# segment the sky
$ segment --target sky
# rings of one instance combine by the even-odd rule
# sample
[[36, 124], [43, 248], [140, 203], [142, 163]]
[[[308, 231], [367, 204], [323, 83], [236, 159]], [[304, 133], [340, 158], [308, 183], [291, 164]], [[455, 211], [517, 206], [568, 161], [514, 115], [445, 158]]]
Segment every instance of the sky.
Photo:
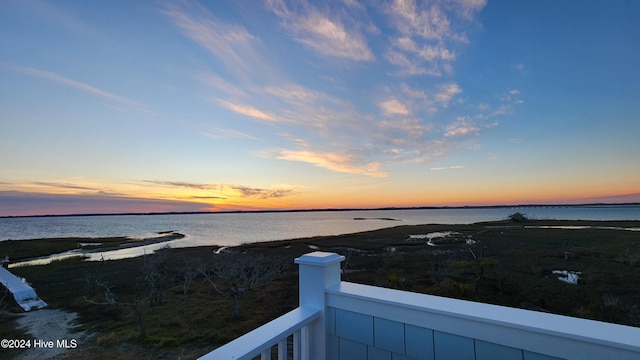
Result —
[[640, 202], [640, 1], [473, 0], [187, 1], [84, 1], [0, 0], [0, 216], [51, 214], [442, 206]]

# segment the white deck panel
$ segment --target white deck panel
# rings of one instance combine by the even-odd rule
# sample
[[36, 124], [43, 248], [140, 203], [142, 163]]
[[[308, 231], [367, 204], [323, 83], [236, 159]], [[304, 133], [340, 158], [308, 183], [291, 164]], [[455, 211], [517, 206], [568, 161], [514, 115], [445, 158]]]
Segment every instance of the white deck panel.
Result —
[[30, 286], [3, 267], [0, 266], [0, 281], [12, 294], [16, 302], [26, 311], [43, 308], [47, 306], [45, 302], [39, 299], [34, 289]]

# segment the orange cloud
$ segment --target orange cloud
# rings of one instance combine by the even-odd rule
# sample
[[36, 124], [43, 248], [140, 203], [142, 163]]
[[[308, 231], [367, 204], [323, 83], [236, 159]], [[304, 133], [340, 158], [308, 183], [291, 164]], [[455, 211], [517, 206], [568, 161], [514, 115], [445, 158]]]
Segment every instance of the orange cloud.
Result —
[[309, 163], [324, 168], [334, 171], [341, 172], [367, 175], [377, 177], [385, 177], [389, 174], [380, 170], [380, 164], [376, 162], [372, 162], [362, 165], [355, 164], [355, 160], [353, 156], [333, 153], [324, 153], [309, 151], [280, 150], [277, 158], [284, 160], [297, 161]]
[[222, 100], [218, 100], [219, 104], [234, 112], [247, 116], [255, 118], [262, 120], [271, 121], [278, 121], [275, 117], [264, 112], [256, 108], [251, 106]]

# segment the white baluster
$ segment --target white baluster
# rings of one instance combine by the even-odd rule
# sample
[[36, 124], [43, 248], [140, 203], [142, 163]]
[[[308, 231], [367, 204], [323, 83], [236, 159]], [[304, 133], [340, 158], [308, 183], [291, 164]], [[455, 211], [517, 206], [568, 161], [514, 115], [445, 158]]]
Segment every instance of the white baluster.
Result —
[[261, 360], [270, 360], [271, 349], [267, 349], [261, 353]]
[[293, 333], [293, 360], [301, 360], [300, 355], [301, 348], [300, 339], [301, 332], [299, 330]]
[[301, 339], [300, 344], [301, 360], [310, 360], [310, 345], [309, 330], [309, 326], [305, 326], [300, 329]]

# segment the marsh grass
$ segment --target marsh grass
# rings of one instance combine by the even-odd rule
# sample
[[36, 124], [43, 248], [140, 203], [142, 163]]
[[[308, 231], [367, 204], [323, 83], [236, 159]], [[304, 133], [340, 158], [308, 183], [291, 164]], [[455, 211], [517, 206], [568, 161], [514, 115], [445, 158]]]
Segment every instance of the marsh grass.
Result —
[[9, 257], [11, 261], [18, 261], [62, 253], [68, 251], [81, 248], [80, 243], [100, 243], [100, 245], [92, 246], [91, 249], [96, 249], [108, 247], [118, 246], [125, 243], [131, 242], [131, 239], [124, 237], [102, 238], [97, 238], [87, 239], [70, 237], [72, 238], [55, 238], [27, 240], [8, 240], [0, 242], [1, 255]]
[[[640, 232], [609, 229], [574, 229], [534, 228], [530, 226], [605, 226], [640, 227], [640, 222], [529, 221], [525, 223], [499, 222], [464, 225], [438, 225], [404, 226], [355, 234], [243, 245], [240, 249], [230, 249], [244, 256], [278, 256], [293, 264], [293, 259], [312, 250], [309, 245], [348, 256], [342, 277], [347, 281], [580, 317], [640, 327], [640, 310], [636, 302], [640, 297], [640, 264], [632, 260], [640, 256]], [[234, 319], [232, 298], [219, 296], [202, 277], [196, 276], [189, 287], [187, 307], [183, 306], [184, 296], [179, 264], [211, 261], [215, 247], [170, 249], [168, 259], [170, 269], [168, 285], [163, 289], [163, 302], [158, 306], [142, 306], [146, 337], [139, 337], [131, 309], [124, 307], [89, 304], [85, 298], [90, 289], [86, 274], [94, 272], [110, 285], [116, 297], [125, 301], [141, 294], [140, 280], [143, 264], [140, 258], [100, 262], [91, 262], [69, 259], [47, 265], [13, 268], [12, 272], [27, 279], [51, 307], [77, 312], [84, 331], [95, 334], [90, 342], [79, 347], [72, 357], [82, 359], [108, 359], [125, 356], [143, 358], [195, 358], [295, 308], [298, 303], [298, 268], [293, 265], [280, 277], [261, 288], [249, 291], [240, 298], [242, 319]], [[433, 247], [422, 241], [407, 241], [409, 235], [453, 230], [462, 238], [477, 241], [473, 246], [460, 242]], [[32, 256], [53, 249], [57, 252], [72, 240], [62, 240], [65, 245], [52, 245], [57, 240], [43, 240], [45, 245], [35, 247], [31, 254], [24, 248], [20, 256]], [[575, 285], [560, 282], [552, 270], [582, 271], [579, 283]], [[0, 334], [6, 337], [25, 335], [11, 327], [11, 316], [1, 315]], [[563, 250], [570, 244], [573, 255], [566, 261]], [[7, 242], [0, 242], [0, 255], [6, 253]], [[16, 306], [10, 306], [5, 310], [17, 312]], [[26, 245], [36, 245], [39, 241], [28, 241]]]

